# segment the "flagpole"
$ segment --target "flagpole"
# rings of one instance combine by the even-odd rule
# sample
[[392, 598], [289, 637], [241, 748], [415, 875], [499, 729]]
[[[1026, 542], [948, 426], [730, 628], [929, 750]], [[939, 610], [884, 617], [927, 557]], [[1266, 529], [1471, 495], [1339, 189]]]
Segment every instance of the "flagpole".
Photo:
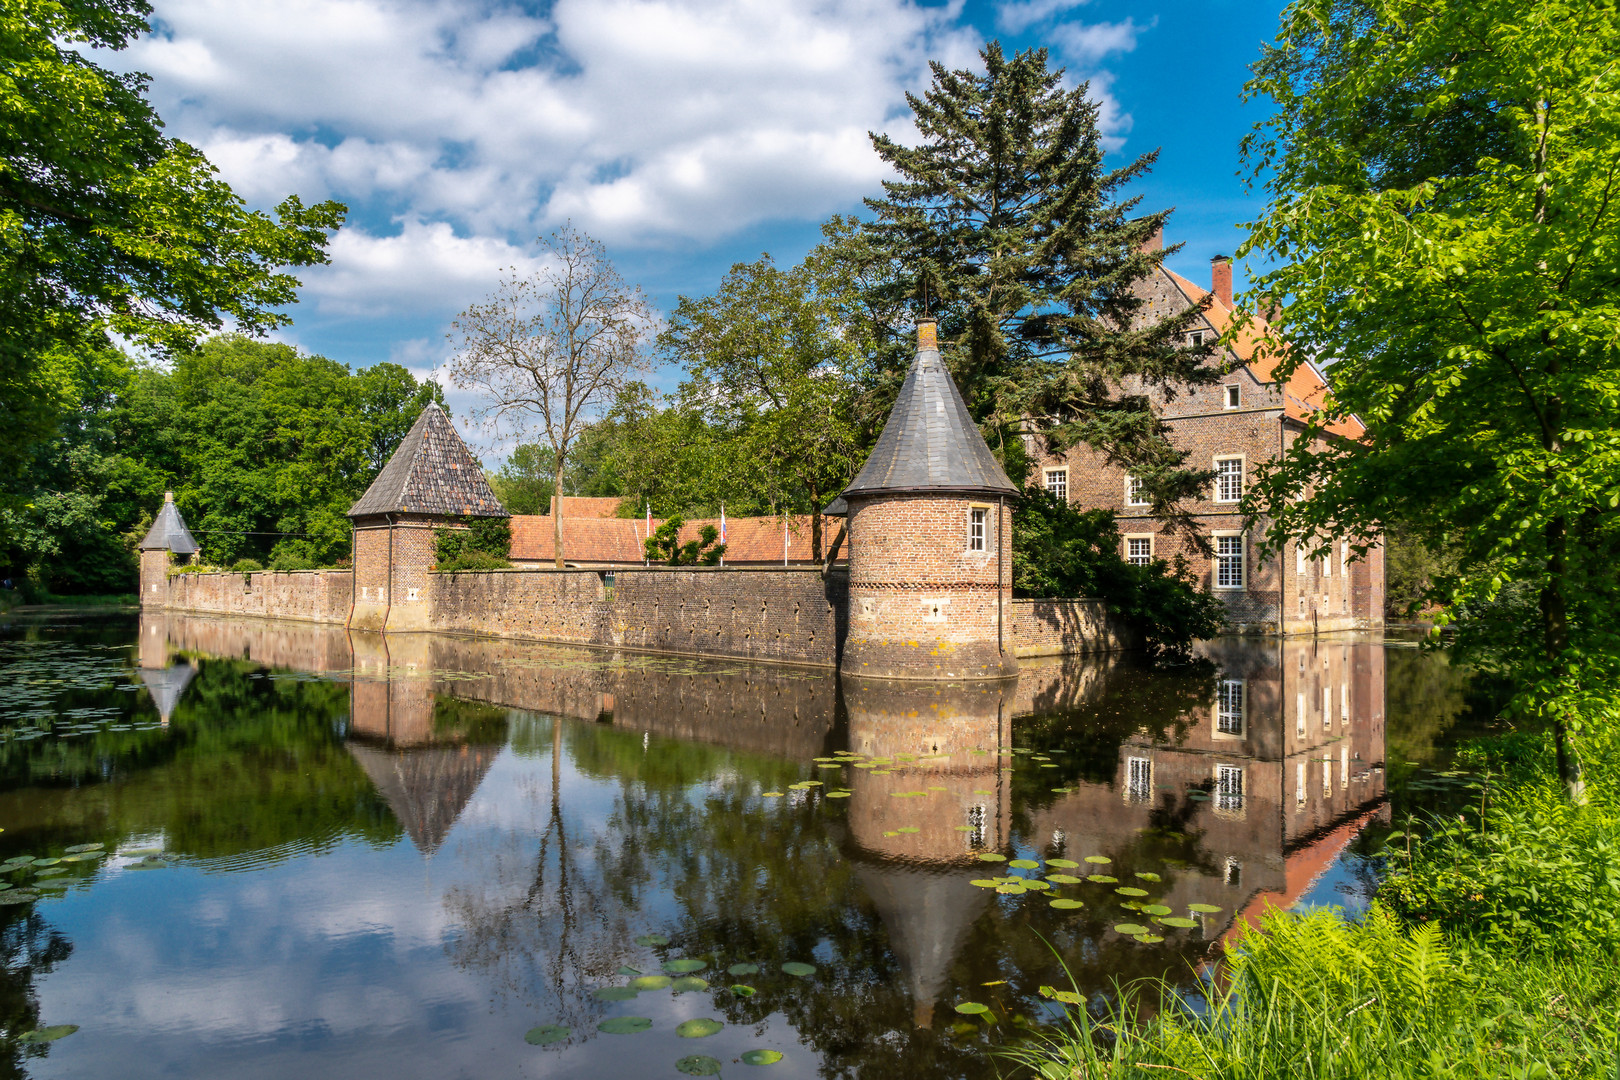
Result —
[[[723, 548], [726, 543], [726, 518], [724, 504], [722, 501], [721, 506], [720, 531], [720, 543]], [[725, 565], [724, 553], [723, 550], [719, 561], [721, 566]]]

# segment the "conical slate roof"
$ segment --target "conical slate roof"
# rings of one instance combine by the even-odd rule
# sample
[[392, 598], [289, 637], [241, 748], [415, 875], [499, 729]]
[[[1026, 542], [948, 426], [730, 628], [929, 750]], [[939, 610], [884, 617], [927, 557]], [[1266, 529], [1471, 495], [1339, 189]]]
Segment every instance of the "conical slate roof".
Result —
[[348, 512], [350, 518], [389, 513], [413, 513], [489, 517], [509, 517], [489, 486], [478, 461], [474, 458], [443, 411], [435, 404], [428, 404], [374, 482]]
[[150, 530], [139, 546], [141, 550], [166, 550], [183, 555], [194, 555], [199, 548], [172, 499], [172, 493], [165, 493], [165, 501]]
[[974, 423], [955, 384], [944, 365], [937, 346], [935, 324], [925, 321], [918, 326], [918, 352], [877, 444], [858, 476], [841, 496], [938, 491], [987, 494], [1017, 494]]
[[152, 668], [142, 667], [137, 670], [137, 676], [149, 691], [158, 710], [161, 721], [168, 721], [182, 695], [197, 671], [190, 664], [177, 663], [165, 668]]
[[495, 745], [458, 745], [397, 750], [350, 743], [346, 746], [388, 805], [421, 854], [430, 856], [438, 850], [503, 748]]

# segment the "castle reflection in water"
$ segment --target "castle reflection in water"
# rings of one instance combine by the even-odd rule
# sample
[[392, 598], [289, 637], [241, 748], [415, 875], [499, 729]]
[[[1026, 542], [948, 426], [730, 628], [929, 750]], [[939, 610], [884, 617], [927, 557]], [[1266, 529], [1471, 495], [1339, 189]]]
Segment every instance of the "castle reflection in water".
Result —
[[316, 673], [352, 681], [347, 747], [423, 854], [437, 851], [503, 749], [503, 735], [443, 724], [445, 702], [473, 702], [725, 747], [805, 765], [838, 749], [873, 756], [917, 755], [914, 767], [898, 772], [848, 769], [842, 849], [884, 926], [920, 1026], [928, 1026], [961, 944], [996, 896], [969, 883], [982, 851], [1076, 858], [1100, 852], [1129, 865], [1131, 852], [1158, 837], [1185, 837], [1161, 902], [1182, 911], [1192, 903], [1218, 907], [1199, 930], [1207, 951], [1269, 906], [1288, 907], [1302, 896], [1370, 818], [1385, 811], [1385, 677], [1383, 647], [1367, 642], [1287, 639], [1216, 641], [1201, 650], [1209, 664], [1179, 677], [1149, 677], [1117, 659], [1073, 658], [1027, 662], [1016, 680], [957, 684], [883, 682], [801, 670], [644, 657], [421, 634], [384, 636], [306, 624], [146, 615], [139, 634], [142, 676], [171, 710], [187, 679], [175, 653], [248, 659], [268, 667]]

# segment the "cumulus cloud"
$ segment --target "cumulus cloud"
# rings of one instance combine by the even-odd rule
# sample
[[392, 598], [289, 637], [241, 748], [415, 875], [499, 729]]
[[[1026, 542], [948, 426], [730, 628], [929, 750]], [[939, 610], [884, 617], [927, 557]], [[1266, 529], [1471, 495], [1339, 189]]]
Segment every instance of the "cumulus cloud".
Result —
[[1032, 26], [1046, 22], [1063, 13], [1086, 4], [1091, 0], [1014, 0], [999, 5], [997, 11], [997, 26], [1009, 34], [1021, 33]]
[[1078, 63], [1093, 63], [1112, 53], [1134, 51], [1137, 36], [1144, 28], [1136, 25], [1132, 19], [1116, 23], [1065, 23], [1054, 28], [1051, 32], [1053, 42], [1058, 52], [1066, 58]]

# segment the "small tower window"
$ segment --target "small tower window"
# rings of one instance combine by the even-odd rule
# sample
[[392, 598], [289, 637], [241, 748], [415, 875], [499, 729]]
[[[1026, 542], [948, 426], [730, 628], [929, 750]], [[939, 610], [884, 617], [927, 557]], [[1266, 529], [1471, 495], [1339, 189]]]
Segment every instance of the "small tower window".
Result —
[[975, 507], [970, 510], [970, 524], [969, 549], [973, 551], [986, 551], [986, 522], [988, 512], [986, 508]]
[[1188, 341], [1191, 346], [1196, 347], [1202, 346], [1205, 336], [1204, 331], [1194, 331], [1188, 334]]
[[1241, 403], [1241, 389], [1239, 384], [1229, 384], [1224, 387], [1224, 407], [1228, 409], [1234, 409], [1240, 407]]

